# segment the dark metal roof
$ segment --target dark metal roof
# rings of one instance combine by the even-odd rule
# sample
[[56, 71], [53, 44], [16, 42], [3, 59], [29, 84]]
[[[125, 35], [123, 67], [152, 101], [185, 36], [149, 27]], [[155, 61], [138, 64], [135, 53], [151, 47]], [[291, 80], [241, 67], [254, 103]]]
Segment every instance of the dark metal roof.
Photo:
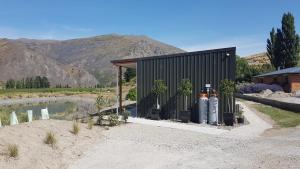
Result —
[[260, 75], [254, 77], [259, 77], [270, 76], [274, 75], [289, 74], [300, 74], [300, 67], [291, 67], [293, 68], [289, 68], [283, 69], [276, 71]]

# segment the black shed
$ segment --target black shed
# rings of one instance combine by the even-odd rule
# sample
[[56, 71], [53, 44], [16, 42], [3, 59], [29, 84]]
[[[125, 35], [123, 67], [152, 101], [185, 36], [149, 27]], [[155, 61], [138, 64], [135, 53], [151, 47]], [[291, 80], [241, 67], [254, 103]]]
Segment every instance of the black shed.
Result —
[[[180, 53], [167, 55], [148, 57], [129, 59], [117, 60], [111, 61], [114, 65], [119, 67], [119, 95], [120, 109], [122, 106], [122, 83], [120, 83], [122, 76], [122, 67], [136, 68], [137, 76], [137, 117], [147, 117], [151, 111], [155, 104], [155, 99], [151, 91], [155, 80], [160, 79], [165, 81], [168, 88], [166, 93], [159, 98], [162, 111], [163, 118], [169, 118], [173, 119], [177, 117], [179, 111], [183, 110], [184, 100], [178, 91], [179, 86], [182, 79], [190, 79], [193, 85], [193, 90], [192, 94], [188, 99], [188, 104], [191, 110], [191, 120], [194, 122], [198, 122], [197, 99], [199, 94], [206, 84], [210, 84], [212, 88], [218, 90], [220, 81], [224, 79], [229, 79], [235, 81], [235, 63], [236, 47], [229, 47], [231, 48], [226, 48], [193, 52]], [[228, 107], [223, 96], [219, 96], [219, 120], [223, 122], [223, 113], [228, 110]]]

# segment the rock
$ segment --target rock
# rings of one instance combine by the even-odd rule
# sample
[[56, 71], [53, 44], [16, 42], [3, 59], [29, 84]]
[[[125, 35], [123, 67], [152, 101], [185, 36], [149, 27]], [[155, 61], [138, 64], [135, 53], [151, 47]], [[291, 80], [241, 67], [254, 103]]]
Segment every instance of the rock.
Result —
[[269, 89], [265, 89], [267, 90], [262, 90], [264, 91], [260, 92], [261, 97], [266, 97], [274, 93], [270, 90]]

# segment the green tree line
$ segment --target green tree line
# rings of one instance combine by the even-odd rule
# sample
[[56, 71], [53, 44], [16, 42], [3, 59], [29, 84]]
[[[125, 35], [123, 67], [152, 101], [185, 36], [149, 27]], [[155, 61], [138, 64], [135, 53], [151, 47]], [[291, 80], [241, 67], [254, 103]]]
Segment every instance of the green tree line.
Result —
[[16, 88], [17, 89], [34, 88], [49, 88], [50, 86], [50, 82], [49, 82], [47, 77], [35, 76], [37, 77], [30, 77], [24, 78], [20, 80], [17, 80], [11, 79], [6, 82], [6, 88], [8, 89], [12, 89]]

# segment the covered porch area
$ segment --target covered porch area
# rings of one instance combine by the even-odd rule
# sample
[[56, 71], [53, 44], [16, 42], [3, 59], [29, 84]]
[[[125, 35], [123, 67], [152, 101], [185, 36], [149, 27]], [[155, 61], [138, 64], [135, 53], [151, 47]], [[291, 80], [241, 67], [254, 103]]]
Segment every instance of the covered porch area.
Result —
[[[116, 109], [118, 115], [123, 113], [125, 106], [130, 105], [131, 109], [137, 110], [136, 106], [135, 104], [135, 108], [132, 108], [132, 106], [133, 102], [126, 102], [125, 99], [125, 95], [123, 95], [123, 80], [124, 70], [128, 68], [134, 69], [136, 72], [137, 64], [137, 59], [135, 58], [131, 59], [129, 59], [115, 60], [111, 61], [111, 62], [116, 70], [117, 68], [117, 87], [116, 85], [117, 91], [117, 103], [118, 107]], [[131, 112], [131, 115], [135, 117], [137, 116], [136, 111], [135, 113]], [[137, 85], [136, 83], [135, 85]]]

